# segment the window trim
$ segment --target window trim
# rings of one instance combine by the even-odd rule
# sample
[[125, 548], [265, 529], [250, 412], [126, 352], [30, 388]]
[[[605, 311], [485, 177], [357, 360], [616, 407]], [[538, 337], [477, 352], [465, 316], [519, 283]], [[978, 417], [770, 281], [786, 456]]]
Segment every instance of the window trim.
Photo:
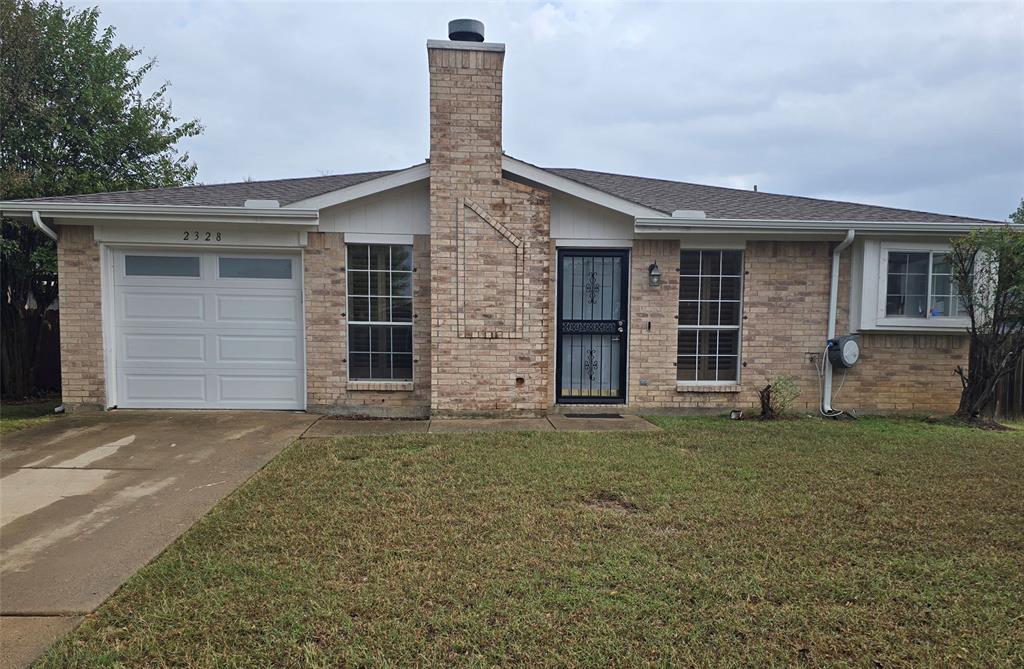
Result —
[[[933, 286], [933, 274], [932, 270], [935, 254], [949, 253], [952, 249], [952, 244], [946, 243], [901, 242], [897, 241], [886, 242], [879, 243], [879, 261], [874, 277], [877, 282], [875, 289], [876, 300], [873, 326], [864, 327], [860, 329], [914, 329], [918, 330], [949, 329], [961, 330], [969, 326], [969, 316], [931, 316], [930, 311]], [[890, 316], [886, 314], [889, 253], [929, 253], [929, 263], [927, 283], [927, 302], [929, 314], [924, 317]]]
[[[345, 298], [346, 376], [346, 384], [356, 384], [356, 388], [370, 384], [385, 384], [391, 386], [398, 384], [413, 384], [415, 380], [415, 265], [414, 246], [410, 244], [376, 243], [370, 242], [346, 242], [344, 246]], [[357, 378], [352, 376], [352, 358], [350, 329], [352, 325], [372, 327], [377, 326], [401, 326], [410, 328], [410, 378]], [[409, 300], [410, 308], [410, 321], [397, 321], [353, 320], [349, 318], [353, 296], [350, 292], [352, 271], [369, 273], [375, 271], [379, 272], [408, 274], [410, 279], [410, 296], [398, 296]], [[349, 251], [352, 246], [384, 246], [389, 248], [389, 266], [388, 270], [352, 269], [349, 260]], [[408, 247], [410, 262], [410, 270], [392, 270], [391, 265], [391, 247]], [[381, 295], [367, 294], [353, 297], [369, 299], [373, 297], [394, 299], [394, 294]], [[391, 369], [393, 375], [394, 367], [392, 359]], [[391, 350], [389, 354], [393, 356], [395, 351]]]
[[[681, 301], [678, 289], [675, 296], [677, 313], [676, 320], [677, 345], [675, 359], [677, 372], [676, 387], [682, 390], [705, 387], [728, 388], [742, 385], [742, 351], [746, 272], [746, 243], [739, 244], [717, 243], [680, 244], [677, 259], [676, 275], [681, 285], [682, 269], [682, 253], [686, 251], [712, 251], [716, 252], [735, 251], [740, 252], [740, 269], [738, 275], [715, 275], [720, 278], [724, 276], [739, 278], [739, 300], [725, 300], [726, 303], [735, 303], [739, 305], [737, 325], [680, 325], [678, 315]], [[678, 336], [679, 331], [693, 331], [697, 332], [708, 331], [718, 332], [723, 330], [728, 331], [735, 330], [737, 333], [736, 380], [678, 380], [678, 363], [679, 359]], [[718, 304], [724, 302], [719, 295]], [[702, 301], [698, 295], [698, 305]]]

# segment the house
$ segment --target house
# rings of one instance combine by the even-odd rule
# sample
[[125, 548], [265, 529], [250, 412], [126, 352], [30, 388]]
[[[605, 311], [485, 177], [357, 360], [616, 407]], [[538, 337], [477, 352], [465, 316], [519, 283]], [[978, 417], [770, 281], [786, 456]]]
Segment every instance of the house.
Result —
[[[961, 389], [953, 367], [967, 362], [968, 342], [946, 256], [952, 238], [993, 221], [573, 169], [546, 169], [506, 154], [502, 146], [502, 80], [505, 45], [484, 42], [482, 23], [453, 21], [450, 40], [427, 41], [430, 84], [430, 157], [426, 163], [392, 171], [35, 199], [0, 203], [4, 215], [30, 217], [58, 238], [63, 397], [66, 407], [257, 408], [397, 416], [540, 413], [612, 405], [615, 411], [721, 410], [757, 406], [757, 389], [777, 375], [788, 375], [801, 387], [800, 408], [868, 412], [952, 411]], [[854, 333], [860, 360], [842, 370], [826, 356], [827, 340]]]

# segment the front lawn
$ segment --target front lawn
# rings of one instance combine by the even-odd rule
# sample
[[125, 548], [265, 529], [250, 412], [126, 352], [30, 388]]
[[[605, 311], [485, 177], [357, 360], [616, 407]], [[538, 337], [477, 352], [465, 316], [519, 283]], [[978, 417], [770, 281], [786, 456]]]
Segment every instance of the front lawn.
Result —
[[0, 405], [0, 433], [13, 431], [44, 422], [54, 417], [54, 410], [60, 403], [59, 398], [34, 401], [10, 403], [12, 402], [4, 402]]
[[568, 433], [415, 435], [298, 442], [208, 515], [43, 658], [42, 666], [591, 666], [822, 665], [867, 667], [977, 665], [1022, 666], [1024, 658], [1024, 433], [984, 431], [904, 420], [738, 422], [703, 418], [662, 418], [663, 434]]

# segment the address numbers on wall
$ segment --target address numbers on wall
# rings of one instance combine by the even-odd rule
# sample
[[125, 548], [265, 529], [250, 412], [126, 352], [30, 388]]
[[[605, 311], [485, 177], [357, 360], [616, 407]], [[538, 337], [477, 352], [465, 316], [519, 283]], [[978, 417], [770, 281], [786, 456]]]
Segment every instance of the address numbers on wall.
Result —
[[222, 233], [218, 231], [213, 232], [207, 231], [192, 230], [192, 231], [184, 230], [186, 231], [182, 231], [182, 241], [195, 241], [218, 242], [222, 241]]

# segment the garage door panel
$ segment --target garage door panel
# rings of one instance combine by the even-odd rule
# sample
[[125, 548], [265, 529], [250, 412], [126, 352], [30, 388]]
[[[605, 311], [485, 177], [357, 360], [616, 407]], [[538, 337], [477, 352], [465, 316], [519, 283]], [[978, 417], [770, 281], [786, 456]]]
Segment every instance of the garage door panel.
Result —
[[131, 403], [156, 403], [160, 406], [180, 406], [179, 402], [205, 403], [207, 399], [207, 382], [205, 373], [184, 374], [164, 373], [135, 373], [127, 372], [122, 375], [121, 388], [126, 400]]
[[297, 365], [301, 357], [301, 349], [299, 337], [293, 336], [219, 334], [215, 335], [217, 343], [217, 353], [216, 362], [228, 364], [251, 364], [264, 366], [268, 364], [285, 364]]
[[292, 323], [298, 319], [300, 312], [300, 302], [297, 293], [273, 295], [246, 293], [217, 294], [216, 299], [216, 324], [228, 323], [233, 324], [257, 325], [264, 324], [280, 327], [282, 323]]
[[217, 377], [218, 381], [218, 399], [223, 403], [256, 405], [260, 403], [292, 403], [300, 400], [301, 388], [301, 382], [293, 375], [234, 375], [222, 374]]
[[202, 292], [189, 293], [173, 291], [143, 291], [129, 288], [123, 289], [121, 304], [121, 319], [124, 324], [130, 324], [134, 322], [159, 321], [171, 321], [194, 324], [204, 323], [204, 306], [205, 298]]
[[206, 359], [206, 336], [202, 334], [156, 333], [137, 333], [123, 332], [121, 338], [124, 363], [142, 363], [193, 362], [204, 363]]

